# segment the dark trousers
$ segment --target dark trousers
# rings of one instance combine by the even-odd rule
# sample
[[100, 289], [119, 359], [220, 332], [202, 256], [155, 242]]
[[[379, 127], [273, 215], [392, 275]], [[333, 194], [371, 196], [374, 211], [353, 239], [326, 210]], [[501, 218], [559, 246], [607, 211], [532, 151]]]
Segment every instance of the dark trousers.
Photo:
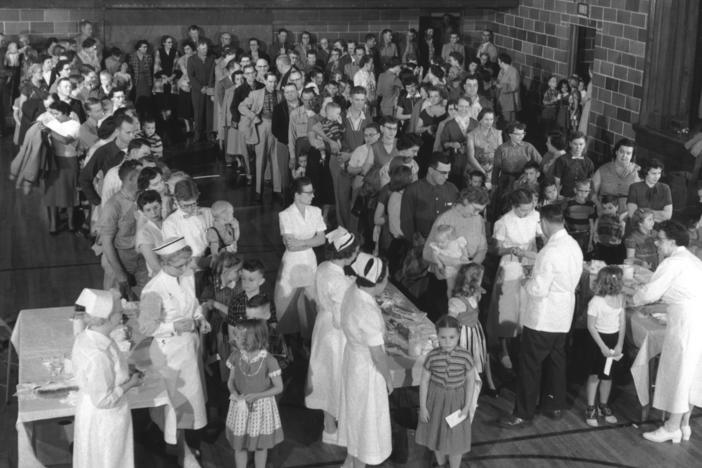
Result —
[[448, 313], [447, 285], [446, 280], [437, 278], [433, 273], [428, 273], [428, 283], [427, 288], [423, 296], [422, 301], [424, 307], [423, 311], [427, 313], [428, 318], [433, 322], [435, 322], [443, 315]]
[[207, 132], [211, 131], [212, 125], [212, 105], [209, 95], [201, 93], [199, 90], [192, 89], [191, 96], [194, 114], [193, 127], [193, 131], [196, 139], [202, 138], [205, 134]]
[[566, 358], [565, 347], [567, 334], [543, 332], [524, 327], [521, 336], [519, 371], [515, 409], [514, 414], [518, 417], [529, 421], [534, 417], [541, 387], [542, 366], [547, 378], [544, 382], [544, 390], [541, 400], [541, 409], [551, 411], [564, 409], [566, 392]]

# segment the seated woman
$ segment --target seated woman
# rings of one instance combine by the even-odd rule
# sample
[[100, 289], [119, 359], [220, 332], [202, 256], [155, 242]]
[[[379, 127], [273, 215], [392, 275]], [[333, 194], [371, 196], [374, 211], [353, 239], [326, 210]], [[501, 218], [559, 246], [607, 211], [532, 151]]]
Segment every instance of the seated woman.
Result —
[[638, 208], [650, 209], [653, 213], [654, 221], [658, 223], [672, 218], [673, 207], [671, 191], [668, 185], [659, 181], [664, 169], [664, 165], [659, 159], [652, 159], [645, 162], [639, 174], [643, 180], [630, 185], [628, 194], [627, 207], [630, 219], [633, 215]]

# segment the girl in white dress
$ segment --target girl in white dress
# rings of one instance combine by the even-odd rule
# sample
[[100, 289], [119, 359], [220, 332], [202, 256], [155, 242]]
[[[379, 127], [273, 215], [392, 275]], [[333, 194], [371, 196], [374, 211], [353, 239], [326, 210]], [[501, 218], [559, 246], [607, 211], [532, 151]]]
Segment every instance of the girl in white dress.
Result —
[[76, 303], [85, 307], [87, 316], [86, 329], [77, 336], [72, 351], [73, 368], [79, 389], [78, 403], [76, 408], [73, 459], [73, 466], [79, 468], [132, 468], [134, 464], [133, 435], [131, 414], [125, 395], [127, 391], [141, 383], [142, 375], [137, 372], [130, 376], [126, 360], [109, 334], [122, 320], [121, 308], [113, 306], [117, 302], [110, 291], [84, 289]]
[[341, 305], [341, 325], [347, 340], [341, 371], [342, 380], [338, 435], [338, 445], [347, 446], [347, 457], [343, 467], [352, 468], [365, 468], [366, 464], [377, 465], [389, 457], [392, 450], [388, 394], [392, 392], [393, 387], [384, 346], [385, 323], [375, 298], [387, 287], [388, 275], [387, 264], [382, 260], [361, 252], [351, 266], [357, 282], [347, 290]]
[[312, 336], [311, 353], [307, 381], [307, 394], [305, 400], [306, 406], [311, 409], [319, 409], [324, 411], [324, 429], [321, 440], [326, 443], [337, 443], [337, 420], [339, 416], [339, 402], [341, 395], [341, 368], [346, 339], [341, 328], [340, 306], [346, 292], [353, 282], [353, 278], [345, 275], [344, 268], [354, 261], [358, 252], [358, 243], [355, 236], [342, 227], [340, 227], [326, 235], [328, 243], [327, 251], [329, 260], [319, 265], [316, 275], [316, 287], [318, 312]]
[[317, 268], [317, 262], [313, 248], [323, 245], [325, 241], [324, 232], [326, 228], [320, 209], [311, 205], [315, 195], [311, 180], [306, 177], [294, 180], [294, 203], [279, 213], [280, 230], [286, 249], [282, 259], [274, 294], [275, 307], [278, 315], [278, 331], [283, 335], [301, 334], [303, 338], [309, 339], [314, 325], [314, 281]]
[[491, 303], [490, 318], [488, 322], [488, 336], [500, 338], [501, 349], [501, 363], [506, 369], [511, 369], [512, 365], [508, 350], [508, 341], [518, 335], [521, 328], [519, 321], [519, 313], [522, 302], [521, 281], [524, 275], [524, 265], [533, 265], [536, 257], [536, 237], [543, 236], [540, 225], [540, 215], [534, 208], [534, 200], [531, 192], [525, 189], [517, 189], [510, 194], [512, 209], [495, 223], [493, 236], [497, 244], [498, 253], [501, 257]]

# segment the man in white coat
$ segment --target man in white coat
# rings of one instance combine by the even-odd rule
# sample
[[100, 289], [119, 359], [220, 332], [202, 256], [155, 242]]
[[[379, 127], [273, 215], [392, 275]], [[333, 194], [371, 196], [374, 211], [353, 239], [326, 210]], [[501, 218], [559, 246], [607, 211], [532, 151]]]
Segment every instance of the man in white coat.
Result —
[[541, 398], [541, 412], [556, 420], [565, 406], [566, 386], [566, 357], [565, 348], [566, 338], [571, 326], [575, 303], [575, 289], [581, 277], [583, 264], [583, 254], [577, 243], [565, 230], [562, 210], [557, 204], [541, 208], [541, 227], [547, 241], [542, 250], [538, 253], [531, 278], [525, 278], [523, 285], [527, 298], [526, 307], [522, 321], [523, 329], [521, 339], [519, 374], [515, 407], [512, 415], [499, 421], [503, 428], [520, 428], [530, 424], [535, 414], [541, 381], [541, 367], [546, 362], [549, 377]]

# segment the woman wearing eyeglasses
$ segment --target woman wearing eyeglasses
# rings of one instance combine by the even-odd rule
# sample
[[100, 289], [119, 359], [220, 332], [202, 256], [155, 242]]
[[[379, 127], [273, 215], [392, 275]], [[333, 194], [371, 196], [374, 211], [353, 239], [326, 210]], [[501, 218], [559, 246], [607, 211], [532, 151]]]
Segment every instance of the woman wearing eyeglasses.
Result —
[[313, 248], [323, 245], [325, 241], [324, 233], [326, 228], [322, 215], [321, 209], [312, 205], [315, 193], [311, 180], [305, 176], [294, 180], [294, 203], [279, 213], [280, 232], [286, 249], [283, 255], [276, 283], [274, 297], [277, 314], [279, 332], [283, 335], [300, 335], [307, 340], [311, 337], [315, 316], [314, 301], [315, 297], [314, 282], [317, 266], [316, 258]]
[[649, 304], [660, 300], [667, 305], [666, 315], [667, 323], [656, 379], [653, 406], [669, 415], [664, 425], [654, 431], [644, 433], [642, 437], [653, 442], [665, 442], [669, 440], [678, 443], [691, 438], [690, 416], [693, 406], [702, 406], [702, 316], [698, 307], [702, 300], [702, 262], [688, 250], [689, 234], [685, 226], [673, 221], [663, 221], [659, 227], [656, 243], [661, 262], [649, 282], [633, 295], [633, 305]]
[[200, 333], [209, 333], [210, 325], [204, 316], [195, 292], [195, 275], [190, 267], [192, 250], [183, 237], [171, 237], [154, 249], [161, 261], [161, 270], [147, 283], [142, 292], [140, 306], [139, 324], [142, 334], [153, 337], [150, 347], [150, 356], [153, 367], [165, 380], [171, 405], [154, 409], [151, 413], [152, 417], [164, 432], [164, 438], [169, 444], [180, 444], [179, 460], [189, 459], [194, 462], [194, 455], [188, 447], [183, 436], [183, 430], [195, 430], [203, 428], [207, 423], [204, 389], [200, 364]]

